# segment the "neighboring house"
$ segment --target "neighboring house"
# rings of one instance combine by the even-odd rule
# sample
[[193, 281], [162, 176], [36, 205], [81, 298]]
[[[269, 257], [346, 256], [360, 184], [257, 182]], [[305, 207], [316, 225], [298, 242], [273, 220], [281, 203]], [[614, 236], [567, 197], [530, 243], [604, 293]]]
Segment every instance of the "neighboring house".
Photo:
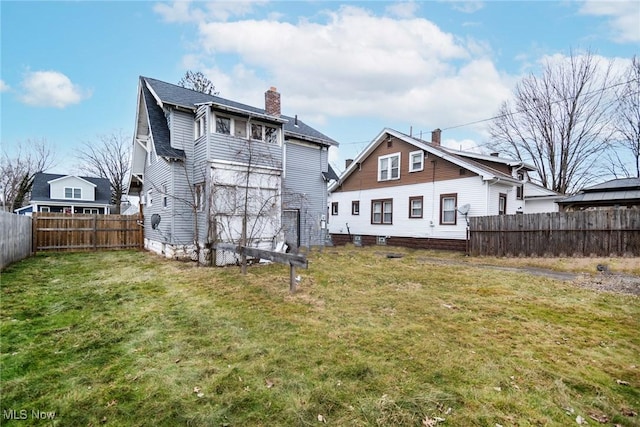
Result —
[[558, 203], [563, 211], [595, 210], [608, 209], [640, 209], [640, 178], [622, 178], [608, 181], [582, 189], [581, 191], [574, 195], [561, 199]]
[[109, 214], [111, 209], [111, 187], [108, 179], [91, 177], [81, 177], [69, 175], [42, 173], [35, 173], [29, 204], [14, 211], [22, 215], [30, 215], [34, 212], [52, 212], [72, 214]]
[[[327, 195], [327, 182], [329, 178], [328, 151], [336, 142], [294, 117], [281, 115], [280, 95], [273, 86], [265, 94], [265, 108], [257, 108], [146, 77], [140, 77], [129, 190], [130, 195], [140, 196], [144, 214], [145, 247], [168, 257], [202, 256], [214, 242], [239, 242], [245, 226], [249, 245], [270, 249], [275, 242], [285, 240], [292, 246], [312, 246], [324, 244]], [[217, 250], [214, 262], [219, 265], [235, 262], [235, 257]]]
[[333, 243], [338, 244], [350, 241], [366, 244], [388, 244], [427, 248], [464, 249], [467, 235], [467, 217], [506, 214], [527, 213], [558, 210], [554, 200], [560, 196], [529, 182], [528, 173], [536, 169], [526, 163], [497, 156], [451, 150], [440, 146], [441, 131], [437, 130], [432, 133], [432, 142], [427, 142], [390, 129], [384, 129], [355, 160], [349, 163], [337, 182], [330, 185], [329, 227]]

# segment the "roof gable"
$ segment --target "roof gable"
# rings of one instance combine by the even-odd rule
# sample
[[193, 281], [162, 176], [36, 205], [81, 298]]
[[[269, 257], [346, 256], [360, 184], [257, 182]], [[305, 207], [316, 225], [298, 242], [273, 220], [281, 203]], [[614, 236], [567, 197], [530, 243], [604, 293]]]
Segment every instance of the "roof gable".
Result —
[[460, 167], [468, 170], [482, 177], [483, 180], [496, 179], [516, 183], [519, 181], [500, 171], [474, 161], [474, 160], [452, 153], [448, 150], [428, 142], [414, 138], [402, 133], [385, 127], [372, 141], [356, 158], [345, 170], [341, 175], [338, 181], [334, 183], [330, 186], [329, 191], [333, 191], [353, 173], [376, 149], [381, 144], [390, 136], [398, 139], [409, 145], [414, 146], [417, 150], [421, 150], [438, 158], [443, 159]]
[[71, 175], [63, 175], [61, 177], [49, 180], [47, 183], [50, 184], [65, 181], [80, 181], [86, 184], [93, 186], [94, 188], [98, 186], [95, 183], [91, 182], [84, 178]]

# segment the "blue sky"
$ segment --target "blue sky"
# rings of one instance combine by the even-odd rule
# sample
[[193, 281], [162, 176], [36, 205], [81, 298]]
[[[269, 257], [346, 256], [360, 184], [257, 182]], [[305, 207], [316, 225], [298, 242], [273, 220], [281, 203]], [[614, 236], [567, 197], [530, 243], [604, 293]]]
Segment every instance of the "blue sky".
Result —
[[487, 142], [486, 122], [460, 126], [493, 117], [520, 77], [538, 70], [543, 60], [589, 49], [621, 69], [632, 56], [640, 53], [640, 1], [426, 1], [422, 2], [262, 1], [228, 2], [82, 1], [0, 1], [1, 58], [0, 93], [0, 132], [2, 149], [9, 152], [28, 139], [45, 139], [56, 149], [58, 165], [49, 172], [74, 172], [76, 150], [81, 144], [121, 129], [130, 136], [134, 126], [138, 75], [176, 83], [188, 69], [203, 71], [214, 83], [221, 96], [261, 108], [265, 90], [274, 85], [282, 95], [282, 113], [298, 117], [342, 144], [331, 155], [332, 164], [340, 171], [346, 158], [353, 158], [385, 127], [428, 137], [432, 129], [443, 128], [443, 143], [453, 148], [482, 149]]

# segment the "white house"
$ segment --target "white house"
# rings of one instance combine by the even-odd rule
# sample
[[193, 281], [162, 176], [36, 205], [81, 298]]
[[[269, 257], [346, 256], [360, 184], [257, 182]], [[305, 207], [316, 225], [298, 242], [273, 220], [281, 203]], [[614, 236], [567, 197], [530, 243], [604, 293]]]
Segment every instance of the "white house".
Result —
[[402, 246], [464, 250], [467, 234], [466, 217], [537, 212], [558, 210], [553, 198], [562, 197], [529, 182], [528, 173], [536, 169], [524, 162], [491, 155], [456, 151], [440, 146], [440, 130], [433, 131], [431, 143], [388, 128], [383, 130], [347, 167], [338, 180], [329, 187], [329, 229], [334, 245], [351, 241], [364, 244], [390, 244]]

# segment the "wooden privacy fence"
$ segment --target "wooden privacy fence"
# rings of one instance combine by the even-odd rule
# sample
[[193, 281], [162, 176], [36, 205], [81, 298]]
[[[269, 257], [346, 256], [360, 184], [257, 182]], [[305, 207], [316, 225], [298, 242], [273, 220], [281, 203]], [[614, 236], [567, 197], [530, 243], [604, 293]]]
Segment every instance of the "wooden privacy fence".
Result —
[[500, 256], [640, 256], [640, 210], [601, 210], [591, 211], [548, 213], [519, 215], [505, 215], [469, 218], [470, 235], [469, 240], [469, 253], [473, 256], [485, 255]]
[[85, 250], [143, 248], [144, 240], [142, 222], [142, 217], [137, 215], [95, 215], [83, 214], [65, 215], [57, 213], [38, 213], [33, 215], [33, 252], [49, 250], [61, 251], [66, 250], [80, 251]]

